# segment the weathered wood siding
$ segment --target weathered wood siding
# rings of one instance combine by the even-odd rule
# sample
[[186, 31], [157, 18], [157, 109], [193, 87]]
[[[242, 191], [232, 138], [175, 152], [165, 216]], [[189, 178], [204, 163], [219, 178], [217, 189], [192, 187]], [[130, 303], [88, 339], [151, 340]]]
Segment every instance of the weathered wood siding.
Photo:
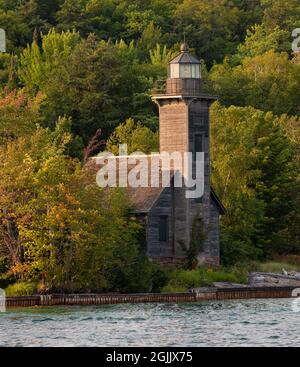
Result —
[[[193, 223], [196, 218], [201, 218], [204, 225], [204, 231], [207, 238], [203, 244], [203, 249], [199, 257], [200, 261], [217, 265], [219, 264], [219, 214], [218, 207], [212, 202], [211, 195], [210, 172], [210, 142], [209, 111], [211, 101], [202, 96], [201, 98], [173, 98], [171, 97], [159, 102], [160, 110], [160, 152], [182, 152], [180, 153], [190, 152], [194, 153], [195, 147], [195, 135], [201, 135], [204, 154], [204, 194], [202, 198], [194, 199], [186, 199], [186, 188], [182, 188], [166, 189], [152, 209], [148, 217], [148, 227], [147, 232], [148, 250], [150, 257], [168, 257], [181, 258], [186, 256], [190, 243]], [[160, 244], [158, 234], [158, 225], [159, 215], [169, 215], [169, 242]], [[193, 164], [193, 172], [195, 173], [196, 165]]]
[[[173, 204], [174, 198], [174, 192], [173, 187], [164, 189], [159, 198], [152, 209], [148, 214], [147, 229], [147, 233], [148, 253], [149, 257], [153, 258], [162, 257], [174, 257], [174, 235], [175, 233], [173, 225], [174, 223]], [[159, 216], [162, 215], [168, 216], [168, 242], [159, 242]]]
[[186, 152], [188, 147], [189, 137], [188, 127], [189, 121], [189, 114], [188, 105], [184, 102], [180, 100], [174, 99], [169, 99], [161, 103], [159, 111], [160, 125], [160, 152]]

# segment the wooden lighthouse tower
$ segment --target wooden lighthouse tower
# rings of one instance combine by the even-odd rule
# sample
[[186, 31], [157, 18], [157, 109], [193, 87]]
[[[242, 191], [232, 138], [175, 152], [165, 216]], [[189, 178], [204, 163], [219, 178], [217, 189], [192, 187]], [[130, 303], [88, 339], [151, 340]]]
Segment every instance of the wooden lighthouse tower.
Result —
[[[183, 190], [176, 187], [173, 212], [173, 222], [175, 256], [183, 256], [199, 236], [199, 252], [198, 257], [199, 263], [219, 264], [219, 255], [220, 251], [219, 240], [219, 217], [225, 210], [210, 186], [210, 106], [217, 98], [203, 93], [203, 81], [201, 75], [200, 61], [190, 54], [188, 46], [185, 42], [181, 47], [181, 51], [179, 55], [169, 62], [168, 79], [157, 88], [152, 98], [159, 107], [160, 147], [160, 153], [165, 152], [191, 152], [195, 160], [197, 152], [204, 152], [204, 194], [201, 198], [187, 199]], [[203, 227], [203, 237], [198, 233], [193, 233], [193, 229], [197, 228], [196, 221], [201, 222]]]

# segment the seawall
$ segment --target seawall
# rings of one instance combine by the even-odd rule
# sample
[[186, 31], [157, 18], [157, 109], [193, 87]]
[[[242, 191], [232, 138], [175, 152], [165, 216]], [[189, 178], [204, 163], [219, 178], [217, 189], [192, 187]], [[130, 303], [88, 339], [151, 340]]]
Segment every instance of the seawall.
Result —
[[102, 305], [134, 303], [184, 303], [205, 301], [222, 300], [256, 299], [263, 298], [291, 298], [294, 287], [264, 287], [252, 288], [249, 287], [245, 288], [214, 288], [196, 291], [188, 293], [156, 294], [118, 294], [114, 295], [110, 294], [64, 294], [40, 295], [25, 297], [8, 297], [6, 300], [6, 308], [27, 307], [34, 307], [38, 306], [43, 307], [51, 306], [92, 305]]

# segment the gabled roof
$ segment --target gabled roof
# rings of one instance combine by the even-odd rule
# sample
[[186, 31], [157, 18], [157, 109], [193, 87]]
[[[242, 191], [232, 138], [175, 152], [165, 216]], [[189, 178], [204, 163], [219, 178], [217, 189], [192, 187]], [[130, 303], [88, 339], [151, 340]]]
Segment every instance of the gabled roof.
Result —
[[[135, 209], [134, 212], [140, 214], [145, 214], [149, 212], [155, 204], [164, 190], [164, 187], [156, 188], [143, 188], [127, 188], [126, 190], [130, 201], [134, 206]], [[226, 211], [225, 208], [213, 189], [212, 187], [210, 194], [211, 198], [219, 210], [220, 215], [224, 215]]]
[[[133, 204], [134, 208], [133, 212], [137, 214], [144, 214], [149, 212], [159, 198], [161, 194], [165, 188], [162, 183], [163, 172], [161, 167], [159, 167], [159, 183], [158, 187], [151, 187], [151, 164], [149, 161], [148, 168], [148, 181], [149, 187], [130, 187], [124, 188], [127, 194], [129, 201]], [[96, 159], [91, 158], [86, 164], [87, 168], [96, 172], [102, 167], [97, 164]], [[129, 171], [135, 166], [127, 165], [127, 172], [119, 172], [117, 169], [117, 185], [122, 174], [126, 174], [127, 178]], [[163, 171], [170, 173], [163, 179], [167, 179], [170, 183], [174, 176], [174, 172], [171, 168], [171, 170]], [[120, 157], [114, 157], [109, 158], [118, 161], [123, 158], [127, 158], [126, 156]], [[151, 161], [151, 155], [146, 157]]]
[[212, 187], [211, 188], [211, 197], [212, 199], [215, 203], [219, 210], [221, 215], [224, 215], [226, 212], [226, 210], [224, 206], [219, 198]]
[[152, 208], [156, 202], [158, 200], [164, 189], [163, 187], [154, 188], [148, 187], [150, 188], [145, 188], [141, 187], [135, 188], [127, 187], [126, 192], [128, 196], [129, 201], [133, 204], [134, 208], [134, 213], [139, 214], [144, 214], [149, 213]]
[[182, 52], [172, 60], [171, 59], [170, 64], [179, 64], [177, 63], [186, 64], [200, 64], [200, 61], [193, 56], [188, 52]]
[[[133, 212], [137, 214], [148, 214], [160, 197], [165, 188], [162, 184], [162, 171], [161, 167], [159, 172], [160, 178], [159, 183], [159, 187], [138, 187], [134, 188], [130, 187], [125, 188], [129, 201], [133, 204], [134, 208]], [[225, 209], [223, 205], [214, 190], [211, 187], [211, 199], [213, 200], [220, 212], [220, 214], [225, 214]], [[99, 167], [94, 159], [90, 159], [86, 165], [87, 168], [93, 170], [96, 172], [101, 168]], [[169, 170], [170, 173], [168, 177], [172, 180], [175, 174], [173, 170]], [[148, 165], [149, 170], [148, 175], [150, 177], [151, 172], [150, 169], [152, 168]], [[120, 160], [120, 157], [115, 157], [114, 159]], [[127, 167], [129, 171], [133, 167]], [[149, 160], [152, 156], [147, 156]], [[117, 181], [119, 178], [117, 176]]]

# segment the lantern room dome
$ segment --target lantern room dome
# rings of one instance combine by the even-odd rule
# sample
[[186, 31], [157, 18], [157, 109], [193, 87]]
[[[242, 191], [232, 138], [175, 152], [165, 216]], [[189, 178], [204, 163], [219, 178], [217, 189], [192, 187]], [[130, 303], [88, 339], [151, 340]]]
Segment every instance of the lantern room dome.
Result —
[[183, 43], [182, 43], [180, 48], [181, 52], [188, 52], [189, 51], [189, 47], [187, 43], [185, 42]]
[[189, 53], [189, 49], [188, 44], [184, 42], [181, 46], [181, 53], [169, 62], [169, 78], [184, 78], [199, 79], [201, 78], [200, 65], [200, 61]]

